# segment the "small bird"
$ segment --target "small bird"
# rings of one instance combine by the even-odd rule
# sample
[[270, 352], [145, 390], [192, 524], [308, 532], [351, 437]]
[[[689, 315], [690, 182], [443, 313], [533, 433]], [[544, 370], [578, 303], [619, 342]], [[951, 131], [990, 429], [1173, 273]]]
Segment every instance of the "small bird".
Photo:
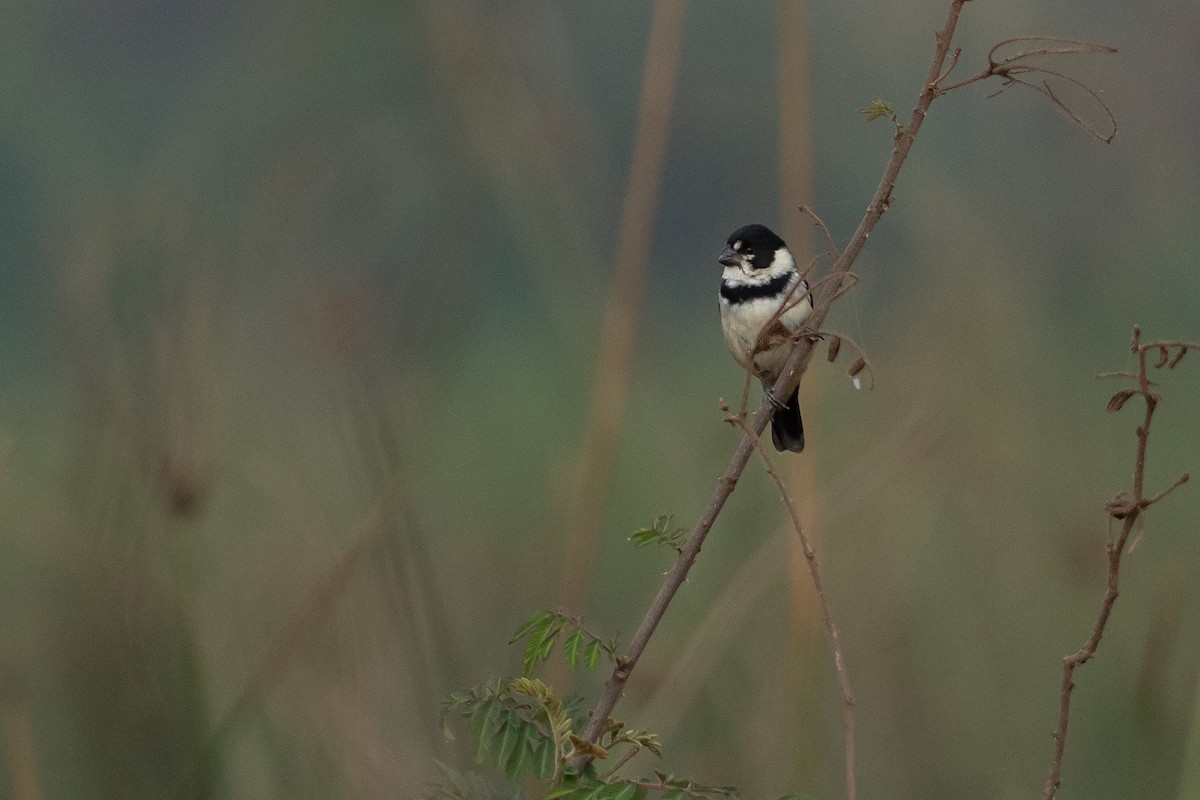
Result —
[[[792, 345], [791, 337], [812, 313], [813, 305], [811, 293], [784, 241], [764, 225], [752, 224], [737, 229], [730, 236], [717, 261], [724, 266], [719, 295], [720, 314], [724, 338], [735, 359], [744, 369], [753, 351], [753, 372], [762, 382], [764, 391], [769, 391], [783, 369]], [[805, 442], [797, 389], [793, 391], [785, 405], [778, 408], [772, 419], [772, 439], [777, 451], [802, 452]], [[772, 324], [767, 325], [781, 308], [785, 309]]]

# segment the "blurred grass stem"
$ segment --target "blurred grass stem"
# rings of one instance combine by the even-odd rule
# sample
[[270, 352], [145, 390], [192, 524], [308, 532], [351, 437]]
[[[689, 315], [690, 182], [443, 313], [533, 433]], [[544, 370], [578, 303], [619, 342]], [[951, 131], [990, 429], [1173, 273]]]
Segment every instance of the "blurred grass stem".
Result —
[[[785, 240], [791, 243], [793, 252], [820, 259], [814, 252], [814, 232], [806, 204], [813, 202], [813, 150], [810, 101], [809, 32], [810, 26], [807, 0], [779, 3], [777, 60], [780, 204], [781, 221]], [[787, 644], [796, 664], [802, 663], [816, 622], [803, 577], [803, 556], [797, 538], [785, 537], [789, 544], [786, 577], [788, 596]], [[805, 529], [812, 531], [820, 530], [817, 521], [820, 509], [814, 478], [819, 467], [812, 450], [805, 459], [788, 459], [787, 479], [791, 495], [806, 498], [802, 512]], [[780, 679], [779, 694], [799, 698], [806, 692], [804, 669], [784, 670]], [[813, 393], [801, 388], [800, 406], [808, 411], [811, 419], [820, 416]], [[805, 736], [805, 726], [779, 725], [777, 738]], [[784, 742], [779, 755], [796, 750], [794, 742]], [[794, 780], [802, 779], [799, 763], [792, 758]], [[836, 257], [836, 247], [830, 244], [830, 258]]]
[[585, 438], [579, 464], [579, 480], [569, 512], [560, 606], [574, 613], [582, 609], [591, 583], [604, 500], [610, 486], [631, 375], [635, 340], [662, 174], [687, 3], [679, 0], [658, 0], [654, 7], [642, 79], [637, 125], [617, 247], [616, 269], [602, 327]]
[[325, 621], [342, 598], [367, 555], [386, 542], [393, 512], [390, 507], [397, 499], [390, 494], [380, 500], [357, 540], [323, 576], [312, 584], [287, 622], [278, 638], [261, 658], [234, 702], [214, 726], [207, 743], [190, 773], [184, 777], [176, 793], [177, 797], [193, 797], [201, 784], [198, 778], [210, 770], [218, 752], [247, 709], [262, 699], [278, 684], [301, 647], [312, 633]]
[[32, 722], [28, 706], [23, 696], [23, 688], [8, 686], [0, 690], [0, 728], [2, 732], [10, 785], [13, 800], [39, 800], [42, 796], [38, 775], [36, 752]]

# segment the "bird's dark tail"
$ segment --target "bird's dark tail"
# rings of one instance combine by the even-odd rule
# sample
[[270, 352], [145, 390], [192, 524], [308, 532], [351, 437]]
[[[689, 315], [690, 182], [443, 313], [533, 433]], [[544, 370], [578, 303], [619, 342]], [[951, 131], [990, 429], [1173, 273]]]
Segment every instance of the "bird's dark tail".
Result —
[[771, 426], [772, 438], [774, 445], [778, 451], [790, 451], [798, 453], [803, 451], [805, 442], [802, 418], [798, 398], [798, 388], [792, 392], [785, 406], [781, 408], [777, 408], [772, 418]]

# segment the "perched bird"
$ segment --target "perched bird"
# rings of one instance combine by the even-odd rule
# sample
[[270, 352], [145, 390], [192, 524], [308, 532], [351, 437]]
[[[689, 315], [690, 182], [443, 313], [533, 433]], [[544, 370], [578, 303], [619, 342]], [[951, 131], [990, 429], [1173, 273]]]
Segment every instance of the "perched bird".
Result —
[[[735, 359], [744, 369], [753, 352], [753, 372], [763, 383], [764, 391], [768, 391], [780, 375], [791, 348], [791, 335], [798, 330], [813, 310], [812, 295], [783, 239], [761, 224], [751, 224], [738, 229], [730, 235], [717, 261], [724, 266], [719, 296], [720, 314], [724, 338]], [[786, 403], [778, 408], [772, 419], [772, 440], [778, 451], [802, 452], [805, 442], [797, 389], [793, 390]], [[782, 307], [783, 312], [771, 320]]]

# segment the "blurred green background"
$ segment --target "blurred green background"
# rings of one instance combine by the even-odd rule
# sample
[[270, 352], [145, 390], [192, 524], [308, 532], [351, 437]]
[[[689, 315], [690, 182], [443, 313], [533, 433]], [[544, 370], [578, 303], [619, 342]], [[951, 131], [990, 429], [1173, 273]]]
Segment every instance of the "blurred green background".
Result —
[[[688, 526], [700, 514], [737, 441], [716, 404], [740, 396], [742, 378], [718, 333], [715, 256], [729, 231], [752, 220], [780, 228], [797, 248], [815, 253], [811, 230], [788, 209], [809, 202], [843, 242], [861, 216], [891, 148], [891, 129], [856, 112], [879, 96], [908, 116], [947, 2], [806, 3], [788, 17], [775, 4], [695, 3], [686, 9], [665, 148], [643, 282], [628, 300], [631, 369], [610, 375], [596, 367], [612, 287], [653, 8], [641, 2], [51, 2], [6, 2], [0, 39], [0, 653], [0, 796], [18, 798], [390, 798], [417, 795], [440, 761], [463, 765], [469, 749], [442, 741], [437, 704], [449, 689], [521, 669], [507, 634], [534, 609], [566, 604], [599, 631], [633, 631], [669, 563], [669, 552], [634, 551], [624, 537], [661, 512]], [[1121, 127], [1111, 146], [1094, 141], [1033, 93], [973, 86], [935, 103], [886, 215], [856, 266], [863, 284], [837, 306], [829, 323], [866, 347], [877, 387], [856, 393], [840, 364], [815, 363], [803, 385], [810, 447], [787, 464], [821, 554], [858, 701], [861, 794], [881, 798], [1028, 798], [1039, 793], [1050, 755], [1062, 656], [1084, 642], [1103, 590], [1105, 501], [1130, 481], [1139, 410], [1104, 413], [1115, 384], [1092, 376], [1132, 366], [1127, 343], [1135, 321], [1153, 338], [1200, 338], [1200, 137], [1197, 114], [1200, 6], [1187, 2], [1015, 2], [967, 4], [958, 36], [965, 77], [998, 39], [1041, 32], [1109, 43], [1121, 52], [1059, 64], [1103, 91]], [[757, 795], [842, 796], [840, 709], [829, 650], [779, 502], [753, 462], [633, 678], [617, 716], [663, 735], [669, 770]], [[1150, 513], [1098, 658], [1079, 672], [1062, 797], [1200, 797], [1200, 770], [1197, 492], [1189, 486]], [[1200, 465], [1200, 365], [1190, 358], [1166, 377], [1148, 465], [1152, 491]], [[615, 432], [586, 443], [594, 387], [616, 391]], [[810, 154], [800, 191], [781, 182], [781, 152]], [[804, 97], [803, 113], [780, 122], [781, 97]], [[600, 674], [574, 676], [574, 688], [594, 699]], [[590, 467], [595, 511], [578, 499]]]

